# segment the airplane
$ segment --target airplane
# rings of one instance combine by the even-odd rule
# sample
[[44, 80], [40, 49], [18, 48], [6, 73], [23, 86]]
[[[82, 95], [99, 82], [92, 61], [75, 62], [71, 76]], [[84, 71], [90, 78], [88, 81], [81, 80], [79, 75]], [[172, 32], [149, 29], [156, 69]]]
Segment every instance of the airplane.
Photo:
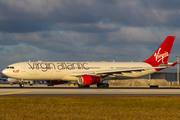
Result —
[[19, 83], [20, 87], [24, 87], [24, 85], [23, 81], [26, 80], [33, 80], [37, 81], [39, 80], [43, 80], [52, 85], [63, 84], [68, 82], [68, 81], [72, 83], [77, 83], [79, 88], [85, 87], [89, 87], [93, 84], [97, 84], [97, 87], [102, 87], [109, 88], [109, 84], [105, 81], [114, 80], [119, 80], [136, 78], [151, 74], [160, 70], [170, 67], [174, 66], [178, 63], [176, 62], [172, 63], [168, 63], [168, 60], [173, 43], [175, 39], [175, 36], [167, 36], [167, 37], [164, 41], [151, 57], [146, 60], [142, 62], [44, 62], [40, 61], [34, 62], [28, 61], [30, 62], [23, 62], [15, 63], [10, 65], [2, 71], [3, 74], [9, 77], [14, 78], [19, 80]]

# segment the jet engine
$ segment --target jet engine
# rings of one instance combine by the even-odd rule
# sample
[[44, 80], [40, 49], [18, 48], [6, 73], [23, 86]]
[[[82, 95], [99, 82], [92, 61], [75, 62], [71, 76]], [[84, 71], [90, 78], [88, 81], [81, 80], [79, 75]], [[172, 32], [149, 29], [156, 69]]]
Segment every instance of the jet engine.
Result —
[[12, 85], [13, 84], [19, 83], [19, 80], [14, 78], [7, 78], [7, 81], [10, 82], [8, 83]]
[[102, 82], [102, 79], [100, 77], [89, 75], [81, 75], [81, 77], [79, 77], [78, 82], [80, 85], [86, 85], [97, 84]]

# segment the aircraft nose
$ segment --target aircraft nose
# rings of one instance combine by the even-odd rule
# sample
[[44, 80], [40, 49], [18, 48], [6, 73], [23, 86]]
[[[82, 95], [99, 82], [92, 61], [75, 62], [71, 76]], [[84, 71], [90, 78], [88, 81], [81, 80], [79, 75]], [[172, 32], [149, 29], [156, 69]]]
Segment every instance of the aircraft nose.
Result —
[[1, 72], [5, 75], [7, 74], [7, 70], [5, 69]]

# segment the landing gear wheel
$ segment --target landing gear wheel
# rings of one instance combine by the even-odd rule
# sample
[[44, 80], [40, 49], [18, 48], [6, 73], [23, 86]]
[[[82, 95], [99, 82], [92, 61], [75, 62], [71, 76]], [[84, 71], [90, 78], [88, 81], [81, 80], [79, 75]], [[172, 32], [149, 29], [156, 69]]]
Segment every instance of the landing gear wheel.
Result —
[[81, 88], [84, 86], [79, 84], [78, 83], [78, 87]]
[[78, 87], [81, 88], [90, 87], [90, 85], [82, 85], [78, 84]]
[[102, 85], [104, 86], [102, 87], [108, 88], [110, 86], [108, 85], [110, 84], [106, 83]]
[[99, 84], [97, 84], [98, 89], [99, 88], [103, 88], [103, 84], [101, 83]]
[[24, 84], [23, 83], [19, 83], [19, 85], [22, 89], [24, 86]]
[[90, 87], [90, 85], [85, 85], [85, 87]]
[[98, 86], [96, 87], [101, 88], [108, 88], [109, 86], [109, 84], [107, 83], [101, 83], [96, 85]]

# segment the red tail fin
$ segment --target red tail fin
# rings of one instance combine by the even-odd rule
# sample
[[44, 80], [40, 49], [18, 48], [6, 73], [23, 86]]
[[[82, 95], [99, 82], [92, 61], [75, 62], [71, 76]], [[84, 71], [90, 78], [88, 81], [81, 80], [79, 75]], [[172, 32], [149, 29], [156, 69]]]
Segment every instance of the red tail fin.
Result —
[[167, 36], [167, 37], [161, 45], [153, 55], [148, 59], [142, 62], [151, 63], [149, 64], [154, 63], [155, 63], [159, 65], [160, 63], [167, 64], [168, 59], [170, 54], [171, 49], [175, 38], [175, 36]]

